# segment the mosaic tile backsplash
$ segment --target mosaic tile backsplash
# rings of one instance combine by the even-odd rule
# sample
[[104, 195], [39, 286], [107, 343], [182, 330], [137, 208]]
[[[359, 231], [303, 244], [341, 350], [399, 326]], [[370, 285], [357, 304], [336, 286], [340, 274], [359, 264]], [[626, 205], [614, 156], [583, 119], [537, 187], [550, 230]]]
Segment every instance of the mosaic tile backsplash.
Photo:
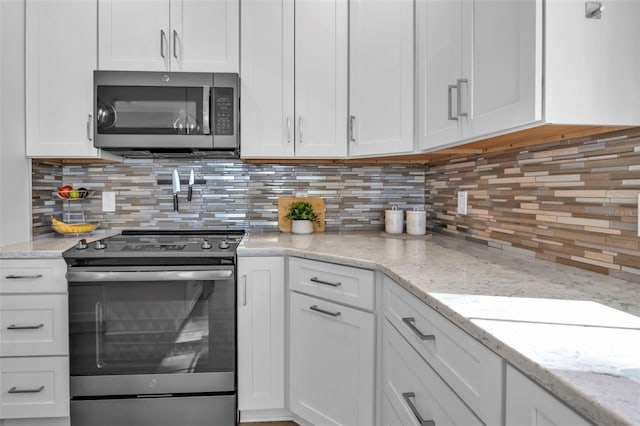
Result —
[[[426, 175], [427, 208], [436, 230], [503, 248], [515, 248], [539, 258], [640, 282], [640, 239], [637, 235], [638, 197], [640, 190], [640, 129], [597, 137], [572, 140], [430, 165]], [[468, 215], [456, 215], [457, 191], [468, 191]]]
[[[425, 165], [268, 165], [246, 164], [238, 160], [179, 160], [129, 160], [119, 164], [59, 165], [34, 160], [33, 169], [33, 236], [51, 233], [50, 215], [69, 221], [80, 221], [83, 213], [87, 222], [100, 222], [102, 231], [133, 228], [184, 229], [242, 228], [257, 231], [277, 231], [277, 204], [279, 196], [293, 196], [302, 195], [322, 197], [325, 202], [326, 231], [371, 230], [382, 230], [384, 226], [384, 210], [394, 205], [401, 209], [424, 208]], [[172, 184], [158, 184], [159, 180], [170, 182], [173, 168], [178, 169], [182, 180], [188, 180], [190, 170], [194, 169], [196, 180], [205, 180], [206, 184], [194, 185], [192, 202], [186, 202], [187, 187], [183, 185], [179, 198], [179, 212], [173, 212]], [[86, 199], [70, 201], [58, 199], [54, 189], [64, 184], [87, 188], [95, 193]], [[102, 191], [116, 192], [116, 213], [102, 213]]]

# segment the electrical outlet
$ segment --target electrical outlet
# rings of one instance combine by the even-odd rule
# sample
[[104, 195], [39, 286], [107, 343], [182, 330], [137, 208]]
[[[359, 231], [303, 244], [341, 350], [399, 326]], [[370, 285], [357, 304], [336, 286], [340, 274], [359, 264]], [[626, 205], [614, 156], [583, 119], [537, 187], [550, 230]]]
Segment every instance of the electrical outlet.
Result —
[[466, 215], [467, 213], [467, 192], [465, 191], [459, 191], [457, 195], [457, 213], [462, 215]]
[[116, 211], [116, 207], [115, 192], [102, 192], [102, 211], [105, 212], [114, 212]]

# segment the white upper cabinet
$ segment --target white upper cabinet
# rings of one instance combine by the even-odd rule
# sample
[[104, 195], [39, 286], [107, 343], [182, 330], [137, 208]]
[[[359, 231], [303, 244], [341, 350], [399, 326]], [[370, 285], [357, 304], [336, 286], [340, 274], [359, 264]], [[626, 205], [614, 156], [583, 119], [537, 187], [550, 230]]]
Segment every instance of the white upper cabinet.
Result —
[[345, 157], [347, 153], [346, 145], [347, 135], [348, 10], [348, 0], [297, 0], [295, 5], [295, 102], [296, 156], [309, 157]]
[[413, 150], [414, 70], [414, 0], [383, 0], [379, 1], [351, 0], [349, 4], [350, 32], [349, 71], [349, 156], [360, 156], [410, 152]]
[[99, 68], [103, 70], [180, 71], [211, 72], [239, 72], [239, 0], [99, 0]]
[[452, 1], [422, 0], [417, 3], [418, 87], [418, 141], [420, 149], [429, 149], [455, 143], [465, 139], [511, 128], [540, 119], [541, 109], [540, 99], [541, 77], [541, 4], [540, 0], [522, 0], [511, 2], [496, 0], [458, 0]]
[[348, 4], [347, 0], [247, 0], [242, 2], [242, 70], [241, 74], [242, 94], [242, 156], [246, 158], [283, 158], [287, 157], [324, 158], [344, 158], [347, 154], [347, 146]]
[[601, 0], [604, 9], [599, 19], [585, 17], [585, 3], [571, 0], [548, 0], [545, 5], [545, 121], [557, 123], [574, 123], [616, 125], [640, 125], [640, 25], [640, 2], [633, 0]]
[[95, 2], [61, 1], [52, 2], [46, 1], [26, 0], [26, 58], [25, 63], [26, 101], [26, 153], [28, 157], [71, 158], [75, 157], [92, 158], [100, 156], [101, 152], [93, 146], [92, 112], [93, 88], [93, 71], [96, 67], [97, 7]]
[[294, 153], [294, 24], [294, 5], [292, 0], [243, 0], [241, 4], [241, 14], [242, 20], [241, 79], [242, 157], [292, 157]]
[[602, 0], [604, 12], [593, 17], [586, 17], [585, 2], [570, 0], [547, 0], [528, 0], [509, 1], [493, 0], [417, 0], [418, 100], [418, 145], [420, 150], [431, 150], [545, 124], [631, 126], [640, 124], [640, 30], [637, 21], [640, 14], [640, 2], [625, 0]]

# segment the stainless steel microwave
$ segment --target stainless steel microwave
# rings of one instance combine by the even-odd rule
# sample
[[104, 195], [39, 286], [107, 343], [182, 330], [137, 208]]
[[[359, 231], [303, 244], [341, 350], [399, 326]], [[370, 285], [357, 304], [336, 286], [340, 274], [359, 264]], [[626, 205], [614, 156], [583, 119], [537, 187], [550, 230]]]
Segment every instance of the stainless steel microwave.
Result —
[[235, 73], [152, 72], [126, 71], [94, 71], [94, 147], [131, 157], [164, 156], [168, 157], [203, 156], [239, 157], [239, 78]]

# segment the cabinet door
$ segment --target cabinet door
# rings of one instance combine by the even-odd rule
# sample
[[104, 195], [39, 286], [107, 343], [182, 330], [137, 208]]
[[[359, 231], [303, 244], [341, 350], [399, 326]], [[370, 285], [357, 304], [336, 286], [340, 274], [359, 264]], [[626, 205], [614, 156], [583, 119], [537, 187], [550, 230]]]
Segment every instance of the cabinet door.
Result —
[[312, 297], [292, 292], [290, 300], [290, 409], [297, 415], [313, 424], [334, 425], [372, 425], [374, 408], [374, 319], [372, 314]]
[[471, 2], [465, 2], [463, 10], [463, 76], [468, 82], [460, 86], [461, 94], [466, 101], [462, 107], [468, 115], [463, 138], [473, 138], [527, 124], [542, 119], [542, 0], [523, 0], [508, 2], [501, 0], [475, 0]]
[[26, 0], [26, 76], [26, 152], [28, 157], [96, 157], [99, 151], [93, 146], [91, 121], [93, 92], [93, 71], [96, 67], [97, 8], [95, 2], [61, 1], [52, 2], [33, 0]]
[[348, 0], [297, 0], [295, 4], [295, 60], [296, 156], [309, 157], [345, 157], [347, 152], [347, 95], [348, 51]]
[[239, 0], [171, 0], [170, 7], [170, 21], [171, 71], [214, 72], [232, 72], [237, 73], [239, 69]]
[[506, 425], [535, 426], [586, 426], [591, 424], [561, 402], [508, 364], [506, 372]]
[[293, 157], [294, 153], [294, 6], [293, 0], [243, 0], [241, 4], [242, 30], [241, 63], [241, 76], [242, 156], [247, 158], [256, 157]]
[[353, 156], [402, 153], [413, 151], [413, 126], [414, 32], [414, 0], [385, 0], [377, 1], [355, 0], [350, 2], [349, 17], [350, 21], [349, 84], [349, 154]]
[[243, 410], [284, 408], [284, 367], [285, 351], [284, 338], [285, 329], [284, 257], [240, 257], [238, 261], [238, 276], [240, 277], [238, 289], [238, 409]]
[[416, 7], [417, 22], [418, 94], [418, 142], [420, 150], [431, 150], [460, 140], [462, 122], [464, 118], [457, 115], [465, 105], [458, 105], [457, 99], [462, 95], [456, 88], [462, 72], [462, 31], [461, 26], [462, 0], [418, 0]]
[[169, 24], [169, 0], [158, 1], [140, 0], [98, 0], [98, 15], [99, 25], [98, 48], [99, 56], [98, 65], [100, 70], [123, 70], [164, 71], [169, 69], [171, 36]]

